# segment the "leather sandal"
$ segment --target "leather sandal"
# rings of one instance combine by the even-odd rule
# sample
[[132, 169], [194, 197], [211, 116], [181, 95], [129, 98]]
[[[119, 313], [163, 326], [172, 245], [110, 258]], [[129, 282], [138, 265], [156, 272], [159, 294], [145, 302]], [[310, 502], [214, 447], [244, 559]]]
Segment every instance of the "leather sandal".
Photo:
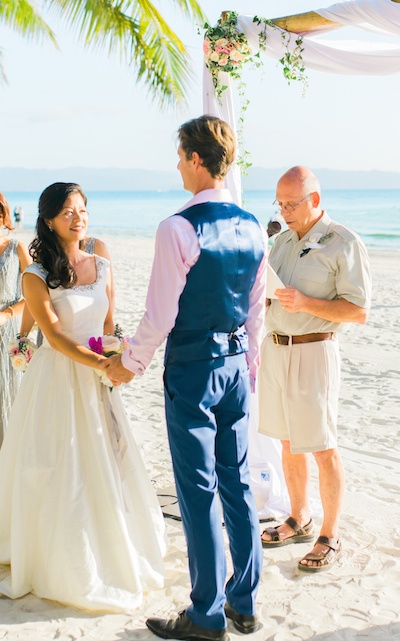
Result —
[[[341, 555], [342, 546], [340, 540], [336, 540], [325, 536], [319, 536], [315, 544], [321, 544], [326, 546], [330, 549], [326, 552], [317, 554], [312, 552], [305, 555], [302, 560], [313, 561], [319, 562], [319, 565], [315, 566], [306, 565], [299, 562], [297, 567], [302, 571], [310, 573], [314, 573], [324, 571], [330, 569], [339, 558]], [[335, 553], [330, 554], [331, 550]]]
[[290, 516], [285, 522], [293, 531], [293, 535], [282, 540], [278, 531], [279, 526], [266, 528], [263, 532], [268, 534], [271, 536], [271, 540], [267, 541], [262, 538], [262, 545], [266, 548], [273, 548], [283, 546], [294, 543], [301, 543], [313, 541], [315, 536], [313, 530], [313, 523], [312, 519], [303, 527], [300, 526], [294, 518]]

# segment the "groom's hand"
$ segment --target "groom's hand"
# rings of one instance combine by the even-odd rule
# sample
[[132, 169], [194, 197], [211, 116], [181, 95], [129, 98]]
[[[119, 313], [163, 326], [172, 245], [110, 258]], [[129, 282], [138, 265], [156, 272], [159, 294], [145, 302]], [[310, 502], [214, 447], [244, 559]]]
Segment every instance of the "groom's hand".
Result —
[[105, 370], [108, 377], [115, 386], [118, 386], [122, 383], [128, 383], [134, 378], [135, 374], [123, 366], [121, 360], [121, 355], [115, 355], [108, 358], [99, 365], [100, 369]]

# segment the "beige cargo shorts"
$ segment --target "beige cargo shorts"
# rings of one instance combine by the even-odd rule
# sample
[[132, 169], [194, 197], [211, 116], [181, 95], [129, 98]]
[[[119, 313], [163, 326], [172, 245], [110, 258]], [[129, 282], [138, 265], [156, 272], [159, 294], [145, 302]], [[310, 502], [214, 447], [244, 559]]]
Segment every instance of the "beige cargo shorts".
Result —
[[261, 365], [258, 377], [259, 403], [260, 413], [259, 432], [274, 438], [290, 441], [291, 453], [319, 452], [337, 447], [337, 421], [340, 378], [340, 366], [339, 343], [337, 339], [306, 343], [283, 345], [276, 345], [270, 333], [264, 339], [261, 349]]

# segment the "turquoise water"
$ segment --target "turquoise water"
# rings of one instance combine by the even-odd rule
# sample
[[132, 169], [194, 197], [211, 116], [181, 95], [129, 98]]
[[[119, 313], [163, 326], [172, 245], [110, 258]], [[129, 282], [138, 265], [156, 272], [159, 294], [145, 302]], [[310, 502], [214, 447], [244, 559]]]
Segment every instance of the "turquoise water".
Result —
[[[189, 193], [182, 191], [168, 192], [88, 192], [88, 209], [90, 213], [90, 232], [94, 234], [104, 232], [119, 235], [153, 236], [160, 221], [173, 214], [186, 202], [191, 198]], [[382, 248], [400, 250], [400, 190], [325, 190], [323, 194], [323, 206], [332, 218], [357, 231], [369, 248]], [[246, 196], [246, 209], [255, 215], [265, 227], [275, 210], [272, 204], [275, 197], [275, 191], [247, 191]], [[24, 227], [33, 227], [36, 222], [39, 193], [25, 192], [8, 192], [7, 195], [12, 211], [16, 205], [21, 206], [25, 214]]]

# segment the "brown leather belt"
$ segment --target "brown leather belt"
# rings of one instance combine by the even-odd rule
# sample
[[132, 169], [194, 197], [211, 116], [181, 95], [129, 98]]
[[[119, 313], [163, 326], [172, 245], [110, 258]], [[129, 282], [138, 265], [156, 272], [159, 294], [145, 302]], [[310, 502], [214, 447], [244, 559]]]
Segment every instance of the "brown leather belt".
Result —
[[336, 333], [332, 332], [322, 333], [312, 333], [304, 335], [295, 335], [291, 337], [290, 336], [277, 334], [276, 332], [271, 332], [272, 339], [276, 345], [290, 345], [290, 337], [292, 340], [292, 344], [306, 343], [327, 340], [336, 340]]

